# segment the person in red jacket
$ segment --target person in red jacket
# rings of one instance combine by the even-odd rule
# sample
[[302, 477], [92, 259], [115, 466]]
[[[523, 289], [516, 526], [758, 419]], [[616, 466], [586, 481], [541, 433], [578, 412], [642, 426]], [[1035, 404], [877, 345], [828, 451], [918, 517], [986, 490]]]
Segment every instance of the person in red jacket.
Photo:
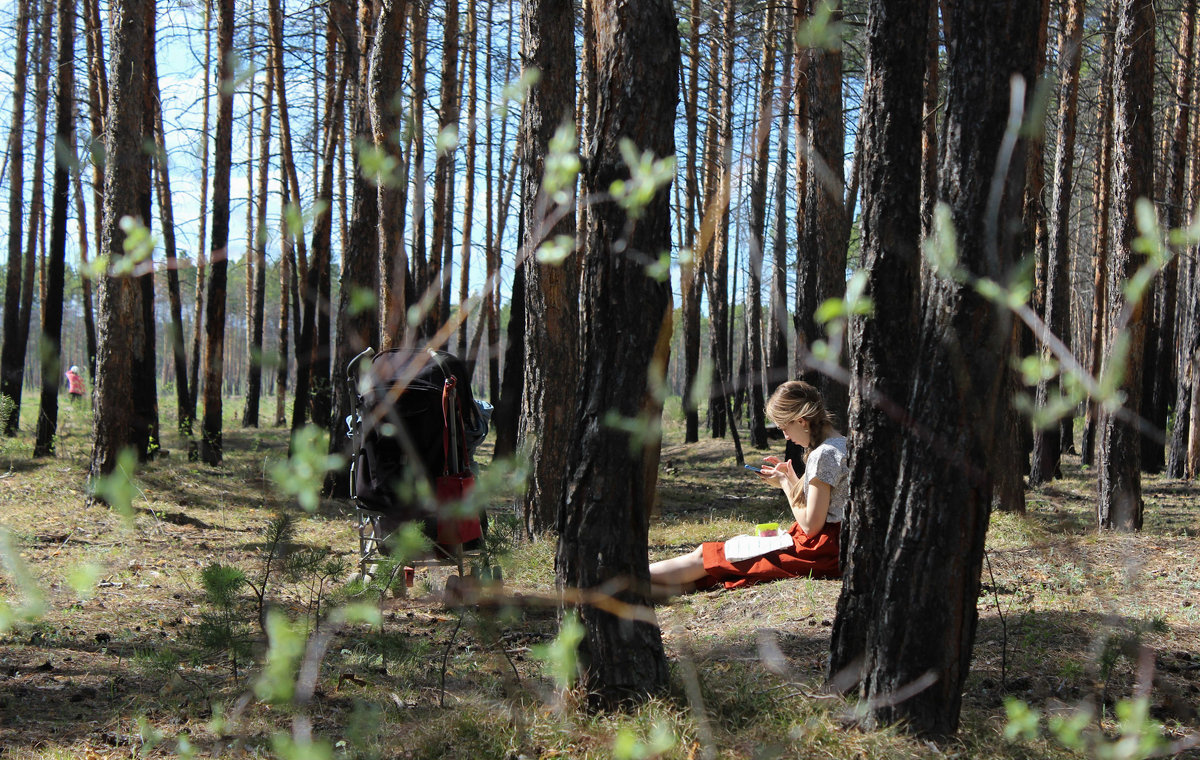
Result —
[[65, 374], [68, 387], [68, 393], [73, 403], [81, 398], [85, 393], [85, 388], [83, 379], [80, 375], [78, 366], [72, 365]]

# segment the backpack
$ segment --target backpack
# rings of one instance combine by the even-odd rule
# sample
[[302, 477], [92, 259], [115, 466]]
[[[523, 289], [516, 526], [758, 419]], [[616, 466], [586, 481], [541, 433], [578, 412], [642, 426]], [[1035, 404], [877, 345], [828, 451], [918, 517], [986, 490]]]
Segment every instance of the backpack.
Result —
[[440, 546], [473, 548], [481, 542], [484, 519], [447, 514], [443, 507], [466, 496], [474, 486], [470, 439], [481, 439], [487, 425], [471, 393], [469, 373], [464, 362], [449, 352], [418, 349], [391, 349], [377, 353], [357, 383], [352, 382], [356, 400], [356, 413], [349, 423], [354, 442], [351, 470], [352, 495], [359, 508], [382, 514], [389, 528], [408, 522], [420, 522], [426, 535]]

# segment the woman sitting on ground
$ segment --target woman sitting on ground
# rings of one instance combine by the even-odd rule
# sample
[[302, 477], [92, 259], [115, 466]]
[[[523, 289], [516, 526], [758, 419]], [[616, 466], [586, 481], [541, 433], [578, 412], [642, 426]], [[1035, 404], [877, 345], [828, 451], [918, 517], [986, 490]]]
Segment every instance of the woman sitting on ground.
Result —
[[651, 581], [657, 594], [666, 594], [710, 587], [721, 581], [730, 589], [772, 580], [798, 577], [839, 578], [839, 532], [849, 494], [846, 438], [836, 430], [817, 390], [804, 381], [790, 381], [780, 386], [769, 399], [765, 412], [783, 433], [786, 439], [804, 448], [803, 475], [797, 474], [792, 462], [767, 455], [759, 477], [765, 483], [783, 490], [796, 521], [784, 534], [771, 541], [740, 536], [727, 542], [706, 542], [688, 554], [650, 564]]

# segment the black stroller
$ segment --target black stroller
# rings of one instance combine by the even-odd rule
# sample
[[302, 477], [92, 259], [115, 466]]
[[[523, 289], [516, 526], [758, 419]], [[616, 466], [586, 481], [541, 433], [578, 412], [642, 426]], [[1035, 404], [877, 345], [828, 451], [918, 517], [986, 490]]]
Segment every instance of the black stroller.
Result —
[[[353, 446], [350, 467], [350, 489], [359, 537], [359, 570], [364, 578], [371, 576], [378, 561], [390, 552], [386, 541], [403, 523], [419, 523], [434, 547], [428, 556], [405, 560], [410, 564], [453, 564], [461, 576], [465, 557], [478, 555], [486, 530], [486, 514], [467, 514], [449, 508], [462, 502], [474, 486], [471, 453], [487, 434], [491, 407], [473, 400], [468, 370], [462, 361], [448, 352], [422, 349], [391, 349], [377, 353], [370, 347], [347, 364], [347, 381], [355, 400], [355, 413], [346, 420]], [[359, 368], [364, 360], [370, 360], [370, 366]]]

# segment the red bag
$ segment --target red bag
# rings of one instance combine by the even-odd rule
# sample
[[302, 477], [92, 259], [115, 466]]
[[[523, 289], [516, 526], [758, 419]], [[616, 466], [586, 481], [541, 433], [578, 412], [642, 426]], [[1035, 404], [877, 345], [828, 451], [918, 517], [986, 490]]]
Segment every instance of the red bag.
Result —
[[[455, 376], [448, 375], [444, 383], [442, 402], [444, 425], [443, 439], [445, 470], [442, 475], [436, 478], [436, 495], [439, 506], [462, 501], [473, 488], [475, 479], [469, 468], [463, 469], [469, 460], [465, 440], [459, 440], [457, 432], [461, 425], [461, 415], [458, 408]], [[465, 517], [442, 515], [440, 507], [437, 523], [437, 544], [451, 546], [482, 538], [481, 522], [477, 516]], [[452, 424], [452, 414], [459, 418]]]

